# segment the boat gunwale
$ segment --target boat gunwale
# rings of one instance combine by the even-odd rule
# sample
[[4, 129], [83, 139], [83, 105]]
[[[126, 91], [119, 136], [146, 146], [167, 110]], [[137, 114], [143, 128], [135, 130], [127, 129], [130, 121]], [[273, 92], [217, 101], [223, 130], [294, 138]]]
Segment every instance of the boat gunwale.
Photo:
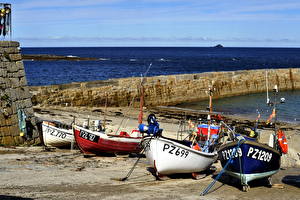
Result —
[[209, 153], [200, 151], [193, 149], [192, 148], [182, 144], [176, 141], [180, 141], [175, 139], [174, 139], [161, 136], [157, 137], [153, 137], [149, 136], [144, 138], [143, 137], [143, 141], [149, 139], [156, 139], [164, 141], [175, 145], [181, 147], [179, 148], [183, 148], [183, 149], [191, 151], [196, 154], [199, 155], [207, 157], [216, 157], [218, 156], [217, 151], [216, 151]]
[[[271, 147], [264, 143], [254, 142], [256, 141], [245, 140], [241, 145], [245, 144], [257, 146], [263, 148], [264, 148], [273, 152], [280, 155], [280, 152], [277, 150]], [[230, 142], [226, 144], [221, 145], [218, 150], [218, 152], [219, 152], [225, 149], [226, 148], [234, 146], [237, 146], [239, 141], [232, 141], [234, 142]]]
[[[95, 131], [83, 128], [83, 127], [77, 125], [73, 125], [74, 132], [76, 128], [78, 131], [83, 130], [85, 131], [96, 135], [103, 139], [112, 141], [121, 142], [126, 142], [139, 143], [142, 141], [136, 141], [138, 140], [142, 140], [142, 137], [124, 137], [116, 135], [109, 134], [109, 135], [107, 134], [103, 131]], [[125, 141], [119, 140], [112, 140], [115, 139], [122, 139]], [[74, 135], [75, 137], [75, 134]]]
[[42, 123], [42, 129], [44, 127], [51, 128], [58, 131], [63, 131], [67, 134], [70, 135], [74, 135], [73, 132], [73, 130], [71, 129], [66, 129], [60, 128], [47, 124]]

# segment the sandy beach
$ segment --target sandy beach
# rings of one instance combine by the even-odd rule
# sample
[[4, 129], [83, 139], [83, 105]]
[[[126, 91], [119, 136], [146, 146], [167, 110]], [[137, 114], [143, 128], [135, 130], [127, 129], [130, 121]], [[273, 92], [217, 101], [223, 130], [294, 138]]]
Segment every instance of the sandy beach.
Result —
[[[136, 155], [126, 156], [98, 156], [85, 158], [79, 150], [60, 149], [54, 148], [45, 148], [41, 146], [21, 147], [0, 147], [0, 184], [1, 190], [0, 199], [171, 199], [286, 199], [299, 199], [300, 193], [300, 168], [299, 151], [300, 133], [299, 125], [290, 125], [286, 132], [289, 144], [289, 154], [283, 156], [281, 170], [273, 178], [273, 187], [267, 187], [265, 181], [255, 181], [250, 184], [251, 188], [249, 192], [242, 192], [238, 183], [232, 180], [224, 174], [206, 196], [200, 196], [201, 192], [212, 182], [221, 169], [219, 161], [214, 164], [216, 170], [204, 175], [202, 179], [198, 180], [192, 179], [191, 175], [178, 175], [169, 177], [164, 180], [157, 180], [151, 173], [150, 165], [143, 156], [131, 176], [125, 182], [114, 180], [126, 176], [136, 160]], [[35, 114], [38, 118], [57, 120], [70, 124], [76, 115], [76, 123], [81, 124], [89, 115], [90, 120], [104, 119], [104, 108], [41, 108], [35, 107]], [[122, 130], [131, 129], [137, 127], [137, 110], [129, 110], [125, 108], [107, 108], [106, 115], [107, 129], [112, 132], [118, 128], [123, 120]], [[162, 118], [157, 116], [164, 135], [176, 138], [178, 127], [178, 120]], [[262, 140], [266, 139], [266, 133], [272, 130], [262, 130]], [[146, 112], [143, 116], [145, 120], [148, 113]]]

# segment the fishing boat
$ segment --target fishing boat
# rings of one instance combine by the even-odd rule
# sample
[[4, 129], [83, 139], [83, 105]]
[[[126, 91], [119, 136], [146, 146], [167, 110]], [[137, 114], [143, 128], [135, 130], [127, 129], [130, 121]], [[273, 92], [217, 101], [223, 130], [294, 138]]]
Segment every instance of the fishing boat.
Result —
[[210, 152], [204, 152], [191, 148], [191, 141], [181, 141], [161, 136], [157, 137], [153, 137], [145, 137], [143, 142], [146, 146], [145, 147], [145, 153], [147, 158], [149, 162], [156, 171], [160, 176], [181, 173], [192, 173], [199, 172], [203, 171], [207, 169], [216, 161], [218, 156], [216, 151]]
[[42, 125], [41, 123], [42, 129], [42, 136], [43, 142], [45, 146], [62, 147], [69, 147], [73, 144], [71, 143], [75, 143], [73, 131], [71, 127], [71, 126], [66, 125], [58, 122], [46, 121], [42, 121]]
[[137, 153], [141, 151], [140, 143], [142, 139], [141, 135], [135, 131], [132, 132], [132, 136], [125, 132], [121, 132], [117, 135], [110, 134], [106, 134], [105, 131], [98, 131], [92, 130], [75, 125], [73, 127], [75, 139], [80, 150], [85, 154], [96, 154], [96, 155], [105, 153], [118, 154], [122, 154]]
[[[99, 154], [108, 153], [115, 154], [119, 154], [140, 153], [141, 149], [142, 134], [137, 130], [133, 130], [130, 134], [123, 131], [119, 131], [121, 124], [114, 134], [109, 134], [105, 133], [105, 127], [102, 129], [99, 123], [94, 125], [94, 130], [87, 128], [89, 126], [83, 127], [75, 125], [73, 127], [75, 139], [81, 151], [85, 154]], [[140, 99], [140, 110], [138, 118], [138, 122], [141, 123], [143, 118], [144, 89], [143, 87], [144, 77], [142, 77], [140, 86], [141, 90]], [[152, 65], [152, 62], [147, 69], [146, 75]]]
[[[129, 133], [122, 131], [119, 132], [123, 119], [122, 121], [115, 133], [115, 134], [105, 134], [105, 126], [103, 130], [101, 128], [97, 128], [101, 124], [95, 124], [96, 130], [93, 130], [75, 125], [73, 127], [75, 139], [79, 147], [83, 153], [88, 154], [98, 154], [107, 153], [120, 154], [139, 153], [142, 149], [141, 142], [144, 135], [138, 130], [134, 129]], [[149, 71], [153, 63], [150, 63], [145, 74], [141, 77], [140, 88], [140, 111], [138, 117], [138, 123], [141, 124], [143, 119], [144, 92], [144, 85], [145, 77]], [[134, 99], [132, 99], [131, 106]]]
[[[275, 102], [270, 104], [274, 105], [273, 110], [271, 117], [275, 117], [274, 129], [274, 133], [270, 135], [269, 144], [262, 143], [256, 138], [251, 137], [243, 135], [240, 130], [237, 134], [235, 131], [231, 130], [232, 137], [233, 139], [227, 143], [220, 146], [218, 153], [224, 172], [233, 177], [240, 180], [241, 185], [243, 191], [249, 191], [250, 187], [248, 182], [258, 179], [268, 179], [271, 186], [271, 176], [278, 172], [280, 168], [281, 161], [281, 157], [282, 153], [287, 153], [287, 148], [288, 148], [284, 132], [276, 127], [276, 94], [278, 91], [276, 86], [275, 88]], [[268, 103], [270, 103], [268, 98]]]
[[141, 132], [146, 132], [149, 136], [144, 138], [143, 143], [146, 157], [156, 172], [156, 175], [161, 176], [182, 173], [192, 173], [193, 178], [197, 179], [198, 173], [208, 169], [217, 160], [218, 154], [214, 147], [218, 138], [218, 134], [212, 134], [214, 129], [218, 129], [216, 133], [218, 133], [220, 129], [217, 125], [213, 125], [210, 120], [211, 106], [212, 108], [211, 99], [211, 89], [210, 92], [210, 111], [208, 115], [208, 124], [200, 124], [197, 128], [193, 125], [196, 130], [191, 136], [190, 139], [178, 140], [162, 136], [161, 134], [162, 130], [160, 129], [155, 117], [153, 114], [148, 116], [148, 126], [141, 124], [139, 128]]

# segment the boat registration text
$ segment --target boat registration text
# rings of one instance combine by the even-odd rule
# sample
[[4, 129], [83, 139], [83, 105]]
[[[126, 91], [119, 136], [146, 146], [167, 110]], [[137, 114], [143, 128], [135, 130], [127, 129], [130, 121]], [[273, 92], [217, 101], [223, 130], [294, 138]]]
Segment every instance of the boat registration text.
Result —
[[[246, 154], [246, 156], [251, 158], [254, 159], [267, 162], [270, 162], [272, 158], [272, 153], [267, 152], [263, 150], [251, 147], [249, 147], [248, 151]], [[240, 157], [243, 155], [241, 148], [239, 148], [233, 152], [233, 149], [228, 149], [224, 150], [221, 152], [224, 160], [229, 160], [233, 155], [233, 158]]]
[[164, 144], [163, 148], [163, 152], [165, 152], [165, 151], [169, 153], [169, 154], [173, 154], [173, 155], [185, 158], [189, 155], [189, 151], [182, 149], [173, 145], [165, 144]]
[[67, 137], [65, 136], [68, 135], [64, 132], [49, 128], [47, 128], [45, 129], [46, 133], [48, 133], [53, 136], [58, 137], [63, 139]]
[[89, 140], [89, 141], [97, 143], [99, 139], [99, 136], [96, 135], [82, 130], [80, 130], [80, 132], [79, 136], [84, 139]]

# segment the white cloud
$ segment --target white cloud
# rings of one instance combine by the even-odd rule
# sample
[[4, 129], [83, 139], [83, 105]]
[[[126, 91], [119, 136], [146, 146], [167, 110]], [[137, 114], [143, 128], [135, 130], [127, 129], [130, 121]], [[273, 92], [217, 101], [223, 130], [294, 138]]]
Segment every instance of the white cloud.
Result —
[[296, 42], [300, 42], [300, 40], [296, 39], [282, 38], [277, 39], [271, 38], [265, 38], [261, 39], [253, 38], [247, 38], [239, 37], [241, 38], [236, 37], [230, 38], [221, 38], [199, 37], [92, 37], [60, 36], [53, 36], [51, 37], [38, 37], [40, 38], [23, 37], [15, 38], [16, 40], [25, 41], [80, 41], [158, 41], [179, 42], [203, 42], [201, 41], [210, 42], [215, 42], [219, 41], [228, 42], [286, 42], [291, 43]]

